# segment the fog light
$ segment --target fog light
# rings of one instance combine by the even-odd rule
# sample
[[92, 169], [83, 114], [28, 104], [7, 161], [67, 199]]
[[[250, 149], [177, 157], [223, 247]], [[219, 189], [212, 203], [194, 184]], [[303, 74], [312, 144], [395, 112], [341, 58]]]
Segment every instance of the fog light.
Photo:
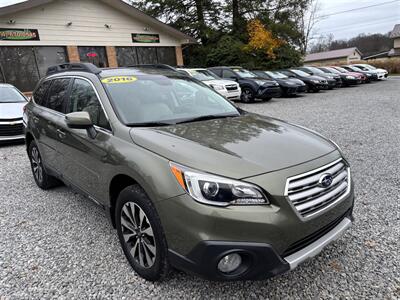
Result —
[[241, 265], [242, 261], [242, 259], [240, 255], [236, 253], [232, 253], [234, 254], [229, 254], [225, 256], [219, 261], [218, 266], [219, 271], [223, 272], [224, 273], [230, 273], [236, 270]]

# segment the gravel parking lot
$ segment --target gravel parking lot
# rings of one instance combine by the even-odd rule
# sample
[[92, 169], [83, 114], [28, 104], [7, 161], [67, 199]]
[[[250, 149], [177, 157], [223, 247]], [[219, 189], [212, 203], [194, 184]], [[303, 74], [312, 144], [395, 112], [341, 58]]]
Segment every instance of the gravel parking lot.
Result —
[[400, 77], [377, 83], [291, 98], [274, 99], [267, 103], [240, 105], [247, 110], [272, 116], [309, 127], [336, 141], [350, 161], [356, 186], [355, 226], [342, 238], [325, 249], [320, 255], [300, 266], [294, 271], [266, 281], [225, 283], [211, 282], [175, 271], [169, 280], [161, 283], [149, 283], [134, 274], [124, 256], [114, 231], [108, 222], [103, 211], [90, 201], [64, 187], [45, 192], [36, 187], [29, 166], [24, 145], [2, 146], [0, 152], [0, 299], [57, 298], [73, 299], [96, 298], [134, 299], [143, 298], [183, 299], [192, 298], [206, 298], [335, 299], [400, 299], [400, 133]]

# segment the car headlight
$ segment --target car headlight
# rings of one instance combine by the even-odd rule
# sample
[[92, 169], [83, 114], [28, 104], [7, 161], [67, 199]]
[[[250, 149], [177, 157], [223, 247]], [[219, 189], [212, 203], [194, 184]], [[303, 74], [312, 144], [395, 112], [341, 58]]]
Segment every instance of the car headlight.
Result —
[[193, 199], [201, 203], [223, 207], [231, 205], [256, 205], [269, 204], [269, 201], [260, 188], [252, 184], [240, 181], [222, 177], [198, 171], [170, 162], [171, 171], [179, 184]]
[[314, 83], [320, 83], [320, 81], [318, 80], [310, 80]]
[[353, 76], [346, 76], [346, 79], [355, 79], [355, 77]]
[[218, 91], [219, 90], [223, 90], [226, 88], [222, 85], [211, 85], [212, 88]]

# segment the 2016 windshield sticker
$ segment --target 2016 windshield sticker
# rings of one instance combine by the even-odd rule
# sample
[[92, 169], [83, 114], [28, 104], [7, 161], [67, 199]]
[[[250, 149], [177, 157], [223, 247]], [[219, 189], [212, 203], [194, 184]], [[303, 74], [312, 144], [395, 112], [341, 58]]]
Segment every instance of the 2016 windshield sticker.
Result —
[[108, 77], [101, 80], [103, 82], [101, 83], [110, 84], [116, 84], [129, 83], [133, 82], [137, 80], [137, 78], [133, 76], [115, 76], [111, 77]]

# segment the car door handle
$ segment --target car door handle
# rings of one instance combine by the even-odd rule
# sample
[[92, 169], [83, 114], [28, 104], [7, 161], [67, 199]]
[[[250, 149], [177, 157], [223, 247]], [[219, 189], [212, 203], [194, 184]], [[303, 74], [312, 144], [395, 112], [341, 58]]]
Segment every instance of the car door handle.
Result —
[[62, 131], [64, 130], [58, 129], [57, 128], [57, 133], [60, 138], [64, 138], [66, 136], [66, 132]]

